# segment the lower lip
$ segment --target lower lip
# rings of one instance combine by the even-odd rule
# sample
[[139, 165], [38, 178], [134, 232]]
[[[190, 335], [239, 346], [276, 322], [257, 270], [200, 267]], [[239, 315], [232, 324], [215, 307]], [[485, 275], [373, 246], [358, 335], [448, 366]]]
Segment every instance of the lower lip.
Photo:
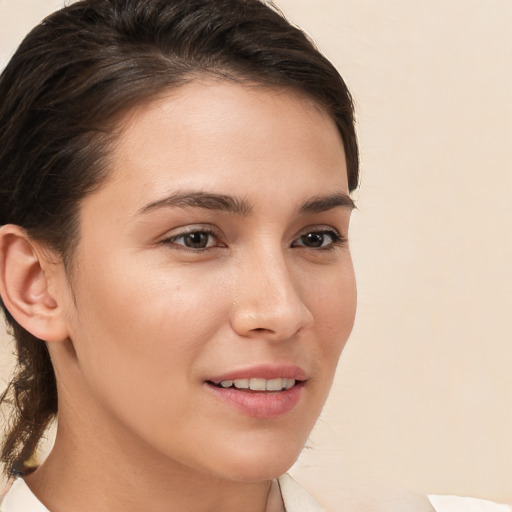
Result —
[[208, 383], [204, 383], [217, 397], [229, 405], [232, 406], [250, 417], [265, 419], [269, 419], [276, 418], [289, 412], [295, 407], [301, 398], [304, 382], [298, 382], [291, 388], [285, 391], [273, 392], [266, 392], [245, 390], [241, 390], [234, 388], [221, 388]]

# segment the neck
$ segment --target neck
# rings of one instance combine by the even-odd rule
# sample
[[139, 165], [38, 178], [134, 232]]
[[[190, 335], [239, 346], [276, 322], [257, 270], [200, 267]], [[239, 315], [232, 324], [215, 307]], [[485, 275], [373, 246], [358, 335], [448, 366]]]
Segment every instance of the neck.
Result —
[[107, 425], [93, 422], [77, 415], [76, 409], [69, 419], [61, 412], [54, 448], [46, 460], [36, 471], [24, 479], [37, 497], [52, 511], [97, 512], [138, 512], [143, 509], [155, 512], [240, 512], [265, 512], [272, 481], [252, 482], [239, 482], [221, 478], [184, 465], [163, 456], [140, 440]]

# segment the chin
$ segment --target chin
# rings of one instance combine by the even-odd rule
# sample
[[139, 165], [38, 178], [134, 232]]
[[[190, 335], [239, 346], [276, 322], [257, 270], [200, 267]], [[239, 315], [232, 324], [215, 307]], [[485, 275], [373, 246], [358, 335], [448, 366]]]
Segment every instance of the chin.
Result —
[[[279, 477], [285, 473], [291, 468], [298, 458], [303, 448], [303, 443], [299, 444], [290, 443], [283, 446], [283, 443], [275, 443], [275, 445], [259, 447], [254, 445], [249, 449], [240, 449], [229, 458], [224, 456], [224, 466], [223, 468], [224, 478], [234, 481], [247, 482], [253, 482], [269, 480]], [[217, 467], [217, 471], [221, 468]]]
[[295, 457], [295, 460], [289, 461], [269, 461], [254, 463], [249, 461], [234, 468], [226, 476], [229, 480], [248, 483], [253, 482], [258, 482], [271, 480], [279, 477], [288, 471], [295, 461], [297, 457]]

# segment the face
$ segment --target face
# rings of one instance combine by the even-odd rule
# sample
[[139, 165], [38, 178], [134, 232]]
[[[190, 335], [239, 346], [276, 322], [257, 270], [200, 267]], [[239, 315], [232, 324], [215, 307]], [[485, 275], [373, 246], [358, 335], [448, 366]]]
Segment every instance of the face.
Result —
[[[326, 400], [340, 353], [353, 326], [356, 296], [353, 270], [347, 240], [351, 207], [342, 140], [331, 118], [309, 100], [293, 92], [219, 82], [190, 84], [164, 98], [138, 108], [125, 118], [111, 161], [113, 175], [101, 189], [85, 199], [80, 212], [81, 233], [71, 280], [74, 299], [68, 304], [67, 321], [79, 372], [66, 385], [86, 390], [88, 404], [95, 404], [95, 410], [86, 411], [101, 431], [102, 423], [143, 444], [171, 463], [227, 479], [255, 480], [279, 476], [295, 461]], [[67, 372], [56, 363], [58, 375]]]

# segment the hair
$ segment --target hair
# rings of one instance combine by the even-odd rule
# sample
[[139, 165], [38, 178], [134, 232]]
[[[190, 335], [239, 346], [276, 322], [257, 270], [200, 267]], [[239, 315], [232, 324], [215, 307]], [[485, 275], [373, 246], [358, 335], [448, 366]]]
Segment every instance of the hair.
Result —
[[[358, 185], [358, 154], [352, 98], [341, 76], [301, 30], [291, 25], [273, 5], [257, 0], [81, 0], [49, 16], [28, 34], [0, 77], [0, 225], [13, 224], [21, 226], [32, 239], [40, 241], [59, 253], [68, 272], [72, 263], [73, 250], [79, 238], [78, 214], [81, 200], [99, 188], [107, 180], [109, 148], [115, 141], [115, 122], [129, 109], [202, 76], [290, 89], [303, 93], [327, 111], [335, 121], [344, 144], [350, 191]], [[0, 451], [6, 474], [24, 470], [49, 424], [57, 416], [57, 384], [46, 344], [32, 335], [16, 322], [2, 302], [2, 307], [16, 344], [17, 368], [0, 401], [12, 406], [11, 420]]]

